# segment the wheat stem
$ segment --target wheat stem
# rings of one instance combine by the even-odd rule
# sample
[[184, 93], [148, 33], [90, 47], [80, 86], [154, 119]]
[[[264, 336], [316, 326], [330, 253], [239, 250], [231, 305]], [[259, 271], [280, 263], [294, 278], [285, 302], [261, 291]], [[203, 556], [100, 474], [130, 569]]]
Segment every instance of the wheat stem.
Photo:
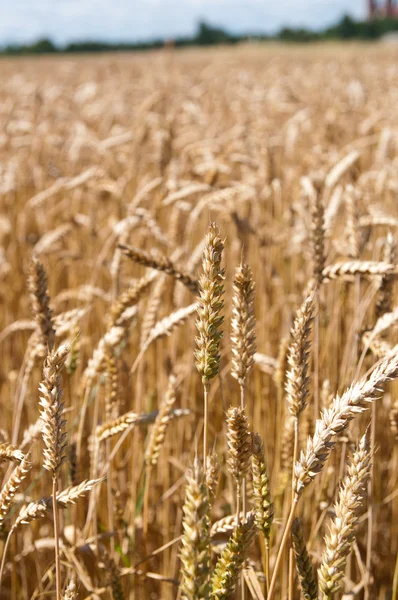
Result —
[[[242, 480], [242, 491], [241, 495], [242, 499], [242, 509], [245, 515], [247, 511], [247, 483], [246, 476], [244, 476]], [[243, 385], [240, 385], [241, 399], [241, 406], [242, 410], [245, 410], [245, 404], [246, 406], [245, 397], [245, 384], [241, 384]]]
[[145, 471], [145, 487], [143, 503], [143, 532], [145, 537], [147, 536], [148, 528], [148, 518], [149, 496], [150, 483], [152, 470], [152, 464], [147, 464]]
[[6, 556], [8, 549], [12, 533], [13, 533], [13, 529], [12, 527], [7, 536], [3, 551], [3, 553], [0, 570], [0, 591], [1, 589], [2, 580], [4, 569]]
[[392, 600], [398, 600], [398, 551], [397, 553], [395, 567], [394, 572], [393, 581]]
[[314, 306], [315, 311], [314, 326], [313, 351], [313, 396], [314, 406], [313, 406], [314, 422], [319, 416], [319, 350], [320, 328], [319, 303], [319, 290], [317, 290], [315, 295]]
[[203, 444], [203, 463], [206, 468], [206, 463], [208, 451], [208, 401], [209, 387], [209, 383], [203, 383], [204, 397], [204, 421]]
[[265, 563], [264, 568], [266, 579], [266, 587], [267, 599], [269, 594], [270, 578], [270, 555], [269, 542], [268, 540], [264, 540], [265, 544], [265, 557], [264, 561]]
[[[291, 501], [293, 506], [295, 495], [295, 493], [293, 485], [295, 476], [294, 467], [298, 457], [299, 428], [299, 416], [295, 416], [293, 419], [294, 427], [294, 442], [293, 451], [292, 474], [292, 497]], [[293, 548], [290, 548], [289, 553], [289, 575], [288, 573], [289, 589], [288, 594], [289, 600], [293, 600], [294, 576], [294, 555]]]
[[288, 541], [292, 525], [297, 507], [299, 496], [295, 493], [294, 499], [291, 505], [290, 511], [288, 517], [280, 544], [271, 580], [268, 593], [267, 600], [272, 600], [275, 594], [278, 575], [283, 555], [287, 541]]
[[59, 539], [59, 517], [57, 503], [56, 501], [58, 485], [57, 481], [57, 477], [54, 473], [53, 478], [52, 494], [53, 502], [52, 501], [53, 509], [54, 527], [55, 549], [55, 553], [56, 575], [56, 596], [57, 600], [61, 600], [61, 591], [60, 568]]
[[[368, 495], [368, 513], [367, 532], [366, 555], [365, 564], [367, 576], [366, 578], [364, 592], [364, 600], [369, 600], [370, 594], [370, 581], [372, 557], [373, 535], [373, 519], [374, 515], [373, 513], [374, 473], [374, 464], [372, 460], [369, 468]], [[371, 412], [370, 435], [370, 455], [373, 456], [375, 452], [376, 434], [376, 404], [373, 402]]]

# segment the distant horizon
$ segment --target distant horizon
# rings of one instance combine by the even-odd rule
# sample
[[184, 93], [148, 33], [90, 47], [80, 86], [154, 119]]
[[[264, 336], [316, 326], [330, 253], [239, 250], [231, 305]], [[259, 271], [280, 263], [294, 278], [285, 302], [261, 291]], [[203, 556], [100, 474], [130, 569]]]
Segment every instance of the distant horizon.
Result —
[[254, 34], [272, 34], [284, 27], [305, 27], [316, 31], [334, 23], [346, 13], [356, 19], [364, 19], [366, 15], [365, 0], [286, 0], [272, 4], [270, 0], [246, 0], [244, 7], [239, 0], [134, 0], [135, 9], [127, 8], [125, 0], [113, 0], [112, 4], [104, 0], [58, 0], [56, 5], [50, 0], [37, 0], [34, 4], [29, 0], [3, 0], [0, 16], [0, 46], [11, 44], [29, 44], [44, 38], [51, 39], [58, 47], [83, 40], [109, 43], [144, 43], [154, 39], [166, 39], [191, 36], [195, 33], [198, 22], [202, 20], [213, 26], [222, 28], [234, 35]]

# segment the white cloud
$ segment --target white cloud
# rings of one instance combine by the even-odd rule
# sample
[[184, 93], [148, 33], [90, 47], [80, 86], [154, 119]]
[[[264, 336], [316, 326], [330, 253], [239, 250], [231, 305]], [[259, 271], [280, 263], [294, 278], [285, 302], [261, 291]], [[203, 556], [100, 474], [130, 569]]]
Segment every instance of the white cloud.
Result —
[[33, 0], [1, 0], [0, 19], [0, 44], [15, 41], [30, 41], [41, 36], [48, 36], [61, 43], [73, 39], [85, 39], [132, 40], [192, 34], [200, 18], [237, 32], [250, 31], [273, 31], [283, 25], [304, 25], [312, 27], [321, 27], [337, 20], [346, 11], [357, 17], [363, 16], [365, 1], [361, 0]]

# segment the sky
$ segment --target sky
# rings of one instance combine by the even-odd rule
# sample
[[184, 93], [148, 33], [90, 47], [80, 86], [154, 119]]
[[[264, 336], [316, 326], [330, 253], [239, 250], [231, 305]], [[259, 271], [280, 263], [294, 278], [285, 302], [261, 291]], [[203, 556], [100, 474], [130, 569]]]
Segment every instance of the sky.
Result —
[[150, 39], [155, 37], [166, 38], [192, 34], [195, 30], [197, 22], [202, 19], [209, 23], [223, 27], [234, 33], [250, 32], [273, 32], [285, 25], [290, 26], [302, 25], [316, 29], [335, 22], [344, 12], [361, 19], [365, 14], [365, 0], [0, 0], [0, 45], [12, 42], [30, 42], [42, 37], [48, 37], [60, 44], [73, 40], [86, 39], [97, 39], [111, 41], [133, 41]]

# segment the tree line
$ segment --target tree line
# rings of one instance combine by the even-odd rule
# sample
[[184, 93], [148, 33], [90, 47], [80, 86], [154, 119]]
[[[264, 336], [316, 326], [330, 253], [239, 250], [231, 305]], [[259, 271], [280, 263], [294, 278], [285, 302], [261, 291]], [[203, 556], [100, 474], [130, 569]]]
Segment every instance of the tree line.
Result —
[[175, 47], [194, 46], [208, 46], [220, 44], [234, 44], [245, 41], [278, 41], [303, 43], [326, 40], [376, 40], [388, 33], [398, 31], [398, 20], [390, 18], [371, 21], [357, 21], [346, 14], [337, 24], [320, 31], [316, 31], [305, 28], [295, 28], [285, 27], [275, 34], [269, 35], [265, 34], [237, 35], [232, 34], [223, 29], [212, 26], [204, 22], [198, 24], [197, 32], [193, 36], [179, 37], [168, 41], [160, 38], [144, 42], [116, 43], [86, 40], [73, 42], [61, 46], [46, 38], [41, 39], [31, 44], [10, 44], [0, 49], [0, 53], [9, 55], [96, 52], [145, 50], [161, 48], [168, 44]]

